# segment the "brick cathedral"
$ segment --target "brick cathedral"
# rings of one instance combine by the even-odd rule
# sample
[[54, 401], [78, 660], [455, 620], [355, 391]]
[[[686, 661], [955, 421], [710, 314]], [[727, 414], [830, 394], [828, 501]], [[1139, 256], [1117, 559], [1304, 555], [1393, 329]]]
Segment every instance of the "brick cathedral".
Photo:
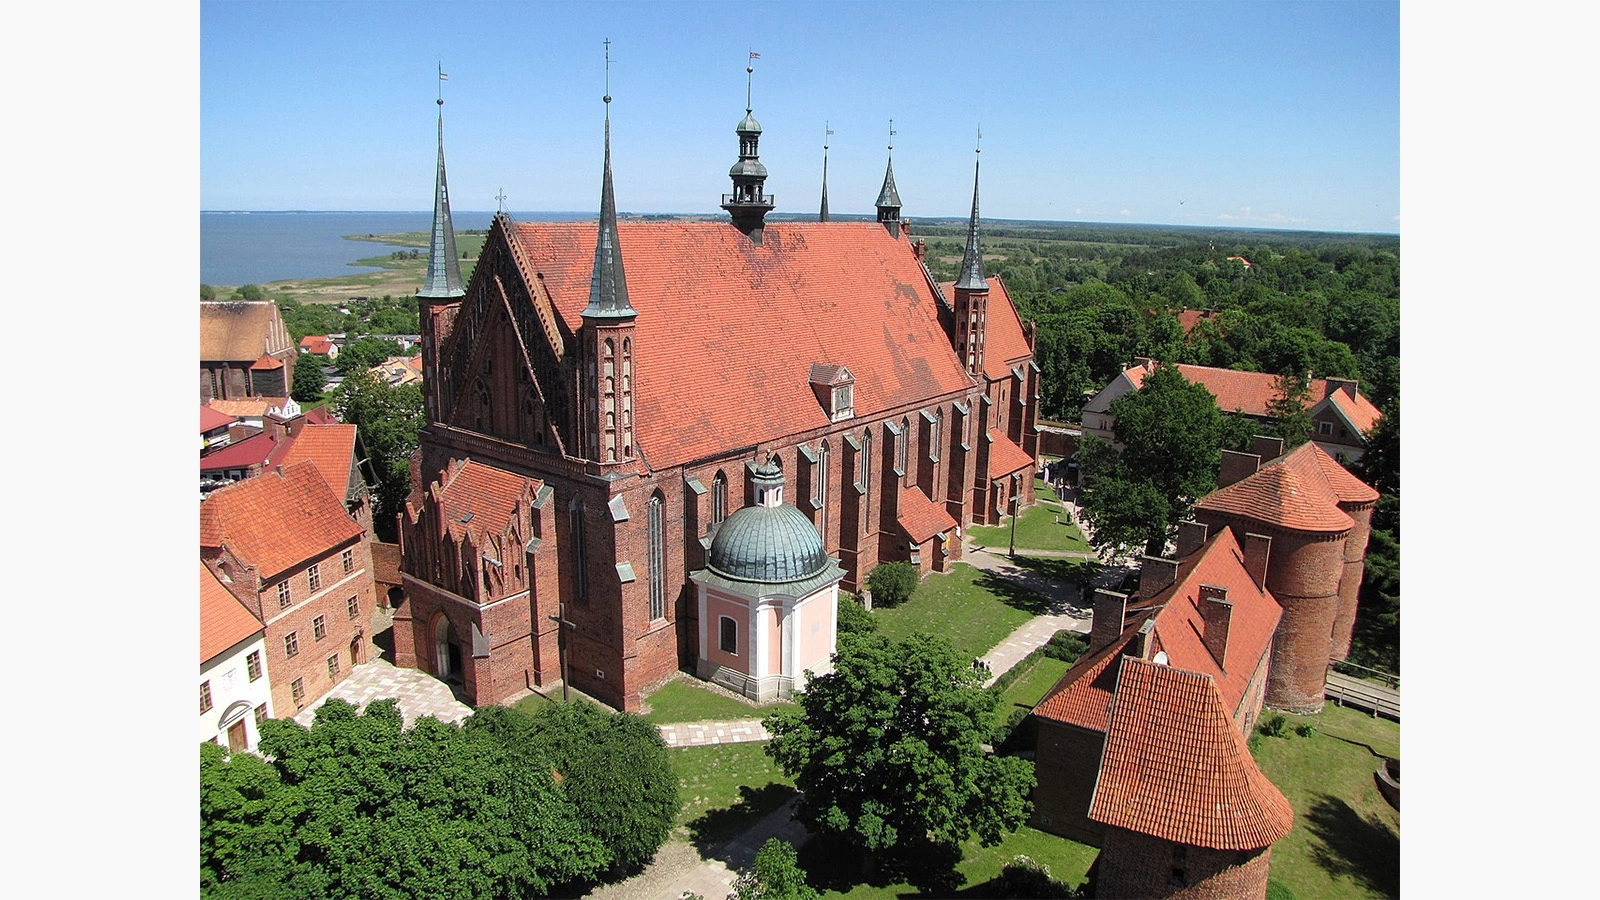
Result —
[[[856, 591], [879, 562], [909, 560], [924, 573], [947, 570], [961, 555], [961, 532], [970, 524], [992, 524], [1033, 498], [1038, 372], [1032, 361], [1032, 329], [1022, 323], [1000, 279], [985, 276], [979, 230], [977, 166], [961, 274], [953, 284], [935, 281], [902, 213], [890, 157], [873, 221], [830, 221], [825, 182], [817, 221], [767, 222], [774, 203], [757, 150], [762, 130], [749, 109], [737, 126], [738, 154], [721, 204], [729, 218], [711, 221], [617, 221], [608, 114], [598, 222], [523, 223], [499, 212], [469, 282], [460, 277], [446, 185], [441, 102], [433, 232], [427, 281], [419, 292], [427, 422], [413, 466], [413, 491], [400, 522], [404, 597], [394, 621], [397, 662], [459, 682], [472, 703], [490, 705], [525, 689], [567, 683], [620, 709], [637, 710], [642, 692], [677, 670], [703, 671], [708, 640], [737, 656], [741, 648], [702, 616], [696, 597], [724, 519], [756, 503], [792, 505], [816, 531], [840, 587]], [[800, 640], [772, 631], [772, 648]]]

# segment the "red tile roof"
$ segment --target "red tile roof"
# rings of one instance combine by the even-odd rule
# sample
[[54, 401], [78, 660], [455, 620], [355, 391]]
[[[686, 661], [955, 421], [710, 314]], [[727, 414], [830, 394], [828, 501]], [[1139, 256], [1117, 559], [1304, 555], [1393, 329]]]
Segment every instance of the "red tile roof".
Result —
[[306, 335], [299, 343], [299, 347], [310, 354], [327, 356], [334, 345], [328, 337], [323, 335]]
[[204, 550], [226, 545], [244, 562], [257, 568], [262, 578], [269, 580], [363, 536], [363, 529], [348, 515], [340, 500], [312, 462], [305, 462], [247, 479], [213, 492], [200, 505], [200, 545]]
[[921, 544], [938, 534], [952, 532], [958, 524], [941, 504], [934, 503], [923, 494], [920, 488], [908, 487], [901, 490], [898, 521], [901, 527], [914, 543]]
[[484, 535], [501, 535], [509, 528], [524, 490], [535, 493], [542, 484], [540, 480], [519, 475], [468, 459], [451, 467], [438, 482], [445, 526], [455, 540], [471, 534], [475, 546], [485, 547]]
[[[992, 381], [1011, 376], [1011, 369], [1023, 358], [1031, 355], [1021, 320], [1000, 276], [990, 276], [986, 279], [990, 292], [984, 339], [984, 375]], [[955, 281], [940, 283], [944, 295], [953, 305]]]
[[[623, 221], [617, 225], [631, 304], [638, 310], [635, 402], [638, 446], [654, 468], [670, 466], [727, 449], [726, 435], [739, 433], [741, 442], [759, 442], [829, 426], [829, 416], [812, 391], [807, 377], [814, 362], [847, 366], [855, 378], [853, 401], [856, 417], [864, 419], [966, 389], [969, 383], [938, 318], [939, 302], [904, 237], [894, 238], [877, 222], [768, 223], [759, 247], [726, 221]], [[512, 233], [568, 327], [576, 331], [588, 299], [597, 225], [592, 223], [518, 223]], [[992, 297], [989, 317], [1004, 318]]]
[[1367, 503], [1376, 501], [1379, 493], [1358, 479], [1314, 443], [1308, 442], [1281, 456], [1247, 478], [1215, 491], [1196, 502], [1195, 509], [1251, 518], [1264, 523], [1298, 531], [1330, 533], [1344, 532], [1354, 526], [1354, 522], [1340, 507], [1340, 503]]
[[1102, 761], [1089, 814], [1094, 821], [1175, 842], [1221, 850], [1252, 850], [1267, 847], [1287, 834], [1294, 822], [1294, 808], [1256, 765], [1240, 732], [1235, 728], [1210, 677], [1132, 658], [1123, 661]]
[[205, 404], [200, 405], [200, 433], [204, 434], [211, 431], [230, 426], [236, 421], [234, 417]]
[[284, 363], [276, 358], [269, 355], [263, 355], [248, 368], [255, 370], [270, 370], [284, 367]]
[[275, 407], [280, 409], [287, 403], [288, 397], [248, 397], [236, 399], [212, 399], [209, 404], [212, 408], [238, 419], [263, 417], [268, 410]]
[[[1245, 698], [1250, 679], [1270, 645], [1283, 610], [1278, 602], [1268, 591], [1257, 586], [1245, 567], [1243, 554], [1230, 528], [1222, 528], [1197, 551], [1180, 562], [1176, 581], [1166, 589], [1149, 598], [1140, 598], [1139, 604], [1160, 608], [1155, 617], [1156, 648], [1167, 652], [1171, 666], [1213, 677], [1230, 713], [1237, 710]], [[1224, 588], [1232, 607], [1224, 660], [1220, 666], [1203, 642], [1204, 623], [1199, 600], [1201, 584]]]
[[[1223, 528], [1199, 549], [1180, 561], [1174, 583], [1151, 597], [1139, 597], [1130, 601], [1121, 635], [1109, 646], [1083, 658], [1059, 680], [1034, 711], [1037, 716], [1097, 730], [1105, 730], [1117, 671], [1115, 660], [1148, 620], [1154, 618], [1154, 645], [1149, 653], [1164, 650], [1172, 666], [1214, 677], [1229, 711], [1237, 710], [1244, 700], [1252, 675], [1271, 642], [1283, 610], [1271, 593], [1257, 587], [1244, 566], [1243, 554], [1230, 529]], [[1224, 588], [1233, 605], [1224, 662], [1220, 666], [1203, 642], [1204, 624], [1199, 605], [1199, 589], [1202, 584]]]
[[1217, 315], [1213, 310], [1198, 310], [1184, 309], [1177, 314], [1177, 318], [1185, 334], [1189, 334], [1202, 321], [1212, 319]]
[[[1188, 382], [1204, 385], [1216, 398], [1216, 407], [1225, 412], [1239, 411], [1252, 416], [1265, 417], [1269, 415], [1268, 406], [1277, 396], [1276, 374], [1249, 372], [1177, 363], [1176, 367]], [[1357, 399], [1349, 401], [1357, 412], [1353, 419], [1358, 425], [1365, 420], [1376, 421], [1378, 412], [1367, 399], [1358, 392]], [[1329, 394], [1329, 385], [1327, 379], [1317, 378], [1309, 382], [1309, 396], [1305, 405], [1309, 409]], [[1137, 364], [1124, 371], [1137, 389], [1151, 370], [1143, 364]]]
[[290, 349], [292, 343], [275, 304], [267, 301], [200, 302], [200, 360], [238, 362], [260, 359], [263, 355]]
[[200, 663], [203, 664], [263, 629], [263, 625], [220, 581], [214, 572], [203, 562], [199, 562], [200, 574]]
[[290, 441], [278, 464], [286, 467], [307, 460], [314, 464], [332, 489], [342, 498], [346, 495], [354, 459], [357, 426], [350, 424], [307, 425], [303, 427]]
[[988, 478], [992, 481], [1026, 468], [1031, 468], [1035, 461], [1024, 450], [1013, 443], [996, 429], [990, 429], [987, 433], [990, 443], [988, 462]]
[[1372, 430], [1376, 425], [1381, 415], [1380, 411], [1364, 396], [1358, 392], [1353, 398], [1343, 390], [1335, 388], [1328, 395], [1328, 400], [1334, 405], [1364, 434]]

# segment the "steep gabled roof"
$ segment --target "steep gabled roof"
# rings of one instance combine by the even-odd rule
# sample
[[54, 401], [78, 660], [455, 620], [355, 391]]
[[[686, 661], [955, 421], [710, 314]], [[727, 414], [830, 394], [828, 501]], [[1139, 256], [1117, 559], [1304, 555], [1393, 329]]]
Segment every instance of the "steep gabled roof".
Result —
[[1264, 523], [1298, 531], [1330, 533], [1346, 531], [1355, 523], [1340, 507], [1341, 503], [1369, 503], [1377, 500], [1378, 492], [1358, 479], [1314, 443], [1308, 442], [1279, 457], [1250, 476], [1201, 498], [1195, 505], [1195, 509], [1251, 518]]
[[332, 341], [325, 335], [306, 335], [299, 343], [299, 347], [309, 354], [327, 356], [334, 346]]
[[[1218, 409], [1227, 412], [1237, 411], [1256, 417], [1269, 417], [1268, 405], [1277, 397], [1276, 375], [1177, 363], [1176, 367], [1187, 381], [1203, 385], [1215, 396]], [[1354, 414], [1353, 421], [1370, 420], [1374, 424], [1378, 416], [1377, 408], [1358, 392], [1355, 399], [1344, 397]], [[1308, 409], [1321, 401], [1331, 393], [1327, 379], [1315, 378], [1308, 382], [1309, 395], [1305, 404]], [[1140, 363], [1123, 371], [1136, 387], [1140, 387], [1152, 368]], [[1335, 385], [1331, 392], [1343, 394]]]
[[1103, 732], [1108, 726], [1118, 670], [1118, 661], [1148, 615], [1140, 615], [1114, 642], [1082, 657], [1061, 678], [1034, 710], [1035, 716]]
[[1094, 821], [1175, 842], [1222, 850], [1253, 850], [1267, 847], [1288, 833], [1294, 822], [1294, 811], [1283, 795], [1256, 766], [1243, 737], [1234, 726], [1213, 681], [1204, 675], [1130, 658], [1122, 662], [1101, 767], [1089, 813]]
[[307, 424], [291, 440], [279, 463], [285, 467], [306, 461], [313, 463], [331, 487], [341, 498], [346, 495], [354, 460], [357, 426], [348, 424], [312, 425]]
[[275, 304], [264, 301], [248, 302], [244, 301], [200, 302], [200, 361], [254, 362], [265, 356], [291, 347], [288, 334]]
[[920, 544], [941, 533], [950, 533], [958, 525], [942, 505], [931, 501], [918, 487], [908, 487], [901, 490], [898, 519], [899, 524], [915, 544]]
[[[1011, 377], [1013, 367], [1023, 358], [1031, 355], [1021, 320], [1002, 278], [996, 274], [986, 278], [990, 291], [984, 339], [984, 375], [991, 381]], [[953, 298], [955, 282], [940, 282], [944, 297]]]
[[1328, 393], [1327, 399], [1360, 434], [1364, 435], [1375, 427], [1382, 414], [1365, 396], [1357, 393], [1354, 398], [1342, 390], [1336, 388]]
[[543, 483], [539, 480], [516, 474], [468, 459], [451, 467], [438, 483], [444, 523], [451, 535], [458, 540], [469, 535], [477, 547], [485, 547], [484, 535], [502, 535], [510, 526], [525, 486], [530, 493], [536, 492]]
[[211, 408], [237, 419], [252, 418], [260, 418], [266, 415], [267, 411], [275, 407], [280, 409], [285, 406], [289, 398], [260, 396], [234, 399], [211, 399], [210, 404]]
[[279, 442], [268, 432], [262, 431], [199, 458], [199, 469], [203, 471], [212, 471], [225, 469], [241, 469], [256, 465], [266, 465]]
[[198, 561], [200, 571], [200, 663], [203, 664], [242, 641], [263, 630], [263, 625], [219, 580], [216, 574], [203, 562]]
[[[991, 480], [998, 479], [1025, 468], [1032, 468], [1034, 459], [995, 428], [986, 432], [990, 442], [987, 477]], [[1030, 470], [1028, 477], [1033, 477]]]
[[[637, 312], [635, 408], [637, 446], [653, 467], [663, 468], [727, 450], [730, 434], [743, 443], [766, 441], [830, 425], [827, 412], [817, 404], [808, 379], [811, 365], [820, 360], [847, 367], [855, 377], [855, 417], [865, 419], [965, 389], [970, 384], [938, 319], [939, 303], [911, 249], [876, 222], [768, 222], [760, 246], [725, 221], [618, 221], [618, 244], [626, 259], [629, 303]], [[569, 331], [576, 331], [589, 298], [597, 227], [595, 223], [514, 223], [510, 232], [531, 269], [522, 274], [530, 286], [540, 279]]]
[[247, 479], [213, 492], [200, 505], [200, 548], [214, 550], [225, 545], [244, 563], [256, 567], [262, 578], [268, 580], [361, 537], [364, 530], [345, 511], [341, 501], [313, 463], [305, 462]]

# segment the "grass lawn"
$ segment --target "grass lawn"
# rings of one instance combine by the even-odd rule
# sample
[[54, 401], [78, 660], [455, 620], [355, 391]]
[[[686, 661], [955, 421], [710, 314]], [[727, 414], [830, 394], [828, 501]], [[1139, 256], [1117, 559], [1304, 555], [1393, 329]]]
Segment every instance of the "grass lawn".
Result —
[[[1377, 791], [1374, 775], [1380, 760], [1364, 746], [1348, 743], [1355, 740], [1389, 756], [1399, 753], [1399, 724], [1358, 710], [1337, 707], [1331, 703], [1317, 716], [1286, 716], [1290, 727], [1284, 738], [1259, 737], [1254, 755], [1266, 776], [1280, 789], [1296, 811], [1296, 822], [1288, 835], [1272, 847], [1271, 876], [1302, 898], [1399, 897], [1400, 845], [1398, 811], [1389, 806]], [[1294, 734], [1294, 727], [1305, 722], [1314, 723], [1318, 730], [1310, 738]]]
[[995, 711], [995, 724], [1003, 723], [1014, 710], [1019, 708], [1032, 709], [1071, 666], [1065, 661], [1042, 655], [1034, 661], [1029, 670], [1009, 685], [1003, 693]]
[[648, 708], [644, 718], [656, 725], [700, 721], [760, 718], [780, 708], [793, 707], [792, 703], [780, 702], [758, 705], [733, 698], [707, 688], [702, 682], [685, 678], [676, 678], [667, 682], [643, 701]]
[[[1027, 856], [1049, 867], [1052, 878], [1072, 887], [1083, 883], [1099, 849], [1023, 826], [992, 848], [983, 848], [974, 840], [961, 844], [962, 857], [950, 873], [950, 859], [920, 860], [907, 864], [885, 863], [869, 884], [861, 875], [859, 857], [850, 851], [836, 851], [823, 840], [813, 840], [800, 850], [800, 864], [807, 869], [809, 883], [818, 889], [824, 898], [850, 898], [854, 900], [887, 900], [910, 896], [949, 897], [1000, 895], [993, 889], [1003, 866], [1016, 856]], [[925, 882], [920, 888], [913, 880]]]
[[673, 768], [679, 779], [679, 795], [683, 805], [675, 824], [703, 853], [742, 832], [794, 795], [793, 783], [764, 752], [765, 743], [751, 742], [670, 749]]
[[1045, 610], [1045, 599], [1033, 591], [1020, 589], [966, 563], [957, 563], [949, 573], [931, 575], [918, 586], [911, 599], [896, 607], [874, 609], [872, 615], [878, 622], [880, 632], [893, 641], [901, 641], [917, 631], [942, 636], [949, 640], [963, 656], [980, 657], [1029, 619]]
[[[1041, 493], [1041, 502], [1022, 511], [1016, 526], [1016, 545], [1020, 553], [1021, 549], [1052, 551], [1091, 551], [1090, 547], [1077, 527], [1073, 524], [1060, 505], [1047, 499], [1047, 493]], [[1010, 547], [1011, 527], [1008, 519], [1005, 524], [995, 527], [972, 526], [968, 532], [976, 544], [992, 549], [1006, 550]]]

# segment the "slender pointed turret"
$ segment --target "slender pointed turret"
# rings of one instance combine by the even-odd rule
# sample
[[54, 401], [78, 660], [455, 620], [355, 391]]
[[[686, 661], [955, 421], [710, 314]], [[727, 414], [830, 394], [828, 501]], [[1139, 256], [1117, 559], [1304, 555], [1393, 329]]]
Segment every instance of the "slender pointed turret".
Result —
[[584, 318], [607, 318], [632, 317], [637, 315], [629, 301], [617, 231], [610, 145], [609, 110], [610, 97], [608, 93], [604, 99], [608, 105], [605, 126], [603, 183], [597, 240], [588, 306], [581, 312]]
[[827, 152], [829, 148], [827, 137], [833, 134], [832, 130], [825, 124], [824, 159], [822, 178], [821, 203], [820, 209], [819, 222], [825, 222], [829, 221], [827, 189]]
[[584, 396], [579, 414], [583, 427], [585, 457], [605, 465], [621, 464], [636, 459], [634, 411], [633, 356], [637, 313], [629, 301], [616, 218], [610, 146], [609, 44], [607, 40], [607, 91], [603, 98], [606, 108], [602, 195], [588, 306], [582, 311], [580, 379]]
[[428, 298], [457, 298], [464, 295], [464, 291], [449, 203], [443, 142], [442, 97], [442, 83], [445, 76], [441, 71], [441, 95], [437, 101], [438, 106], [436, 187], [429, 258], [425, 282], [417, 295]]
[[959, 277], [954, 286], [955, 348], [969, 375], [978, 376], [983, 372], [987, 306], [989, 290], [983, 265], [979, 223], [979, 167], [975, 160], [973, 198], [966, 245]]
[[895, 133], [891, 119], [890, 130], [889, 157], [883, 184], [875, 204], [878, 212], [878, 221], [884, 224], [892, 236], [898, 238], [900, 231], [900, 219], [901, 203], [895, 183], [892, 167], [892, 138]]
[[978, 163], [975, 162], [974, 187], [971, 214], [968, 227], [967, 240], [958, 281], [955, 287], [971, 290], [986, 290], [987, 286], [982, 256], [979, 225], [979, 196]]
[[424, 413], [429, 422], [439, 421], [444, 412], [441, 394], [448, 379], [439, 371], [439, 347], [448, 338], [465, 294], [450, 210], [443, 143], [442, 86], [447, 77], [440, 65], [439, 74], [436, 181], [430, 250], [424, 283], [418, 291], [419, 310], [424, 378]]

